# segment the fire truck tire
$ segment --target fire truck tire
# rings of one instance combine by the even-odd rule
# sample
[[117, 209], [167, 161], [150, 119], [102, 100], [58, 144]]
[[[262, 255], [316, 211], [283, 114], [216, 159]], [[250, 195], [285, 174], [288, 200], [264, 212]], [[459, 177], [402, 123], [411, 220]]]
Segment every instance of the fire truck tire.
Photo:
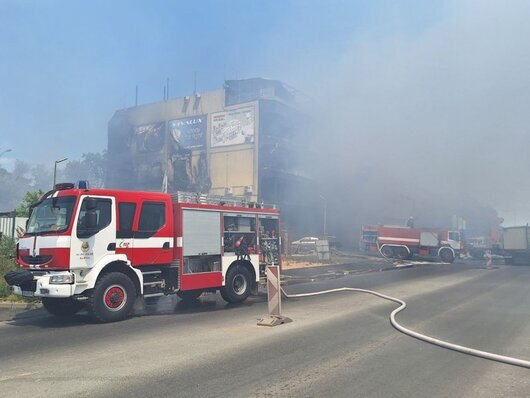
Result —
[[203, 292], [202, 290], [191, 290], [189, 291], [181, 291], [177, 292], [178, 297], [179, 297], [184, 301], [191, 301], [195, 300], [199, 298]]
[[408, 251], [405, 247], [397, 247], [399, 248], [395, 248], [395, 255], [397, 259], [403, 260], [408, 259], [410, 255]]
[[381, 248], [381, 252], [383, 256], [389, 258], [393, 258], [394, 256], [394, 248], [390, 246], [386, 245]]
[[445, 248], [440, 250], [440, 258], [442, 262], [447, 263], [453, 263], [455, 259], [455, 257], [452, 250], [447, 248]]
[[78, 312], [84, 307], [84, 303], [74, 300], [70, 298], [54, 298], [42, 297], [42, 303], [44, 307], [50, 314], [61, 317], [65, 317], [73, 315]]
[[87, 306], [90, 314], [94, 320], [105, 323], [119, 321], [126, 318], [129, 314], [132, 308], [137, 295], [135, 286], [132, 280], [126, 275], [120, 272], [111, 272], [104, 275], [97, 281], [92, 294], [89, 298]]
[[240, 265], [229, 267], [225, 280], [226, 285], [219, 290], [223, 299], [229, 303], [238, 303], [243, 301], [251, 294], [251, 276], [248, 270], [244, 267]]

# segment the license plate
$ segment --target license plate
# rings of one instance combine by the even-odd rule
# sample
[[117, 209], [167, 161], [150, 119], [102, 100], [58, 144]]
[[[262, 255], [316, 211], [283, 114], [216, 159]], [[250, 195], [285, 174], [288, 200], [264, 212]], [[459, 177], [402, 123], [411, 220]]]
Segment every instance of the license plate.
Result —
[[34, 297], [35, 293], [31, 291], [22, 291], [22, 296], [29, 297]]

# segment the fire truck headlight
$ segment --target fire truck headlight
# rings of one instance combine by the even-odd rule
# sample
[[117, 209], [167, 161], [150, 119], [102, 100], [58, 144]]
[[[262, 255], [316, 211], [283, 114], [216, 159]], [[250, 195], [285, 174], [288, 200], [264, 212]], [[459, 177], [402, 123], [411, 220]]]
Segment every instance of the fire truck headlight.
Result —
[[67, 274], [62, 274], [54, 275], [50, 276], [49, 284], [73, 284], [74, 282], [74, 275], [69, 273]]

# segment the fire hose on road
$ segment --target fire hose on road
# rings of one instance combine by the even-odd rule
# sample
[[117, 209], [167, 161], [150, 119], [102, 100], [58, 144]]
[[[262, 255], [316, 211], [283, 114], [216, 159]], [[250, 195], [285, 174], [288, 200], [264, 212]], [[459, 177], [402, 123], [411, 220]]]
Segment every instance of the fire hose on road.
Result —
[[406, 302], [400, 299], [393, 297], [371, 290], [356, 288], [350, 288], [346, 287], [327, 290], [309, 293], [293, 294], [287, 294], [284, 289], [280, 287], [281, 291], [286, 298], [298, 298], [314, 296], [337, 292], [348, 291], [366, 293], [376, 296], [395, 303], [400, 304], [400, 306], [392, 311], [389, 318], [391, 323], [394, 328], [403, 333], [410, 336], [423, 341], [448, 349], [482, 358], [530, 369], [530, 361], [496, 354], [467, 347], [455, 344], [419, 333], [405, 327], [398, 323], [395, 318], [397, 314], [406, 308]]

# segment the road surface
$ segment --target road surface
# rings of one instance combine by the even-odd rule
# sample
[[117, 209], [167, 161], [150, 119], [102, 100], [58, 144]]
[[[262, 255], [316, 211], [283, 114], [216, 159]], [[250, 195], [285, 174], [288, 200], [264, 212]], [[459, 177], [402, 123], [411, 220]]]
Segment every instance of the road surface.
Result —
[[[331, 295], [284, 301], [282, 310], [295, 322], [272, 328], [255, 326], [257, 319], [266, 312], [266, 296], [259, 295], [238, 306], [225, 305], [218, 295], [205, 295], [196, 303], [187, 306], [175, 299], [165, 298], [156, 306], [149, 306], [124, 322], [109, 324], [93, 324], [83, 312], [70, 320], [58, 320], [39, 310], [0, 323], [0, 396], [33, 397], [163, 397], [449, 397], [528, 397], [530, 393], [530, 370], [494, 362], [454, 352], [425, 343], [399, 333], [389, 325], [388, 315], [396, 305], [366, 294], [345, 292]], [[304, 270], [291, 277], [286, 288], [291, 294], [346, 286], [373, 289], [407, 300], [408, 308], [397, 317], [404, 326], [445, 340], [479, 349], [530, 360], [530, 267], [499, 266], [489, 271], [479, 265], [452, 265], [432, 264], [396, 270], [349, 275], [347, 266], [333, 269]]]

